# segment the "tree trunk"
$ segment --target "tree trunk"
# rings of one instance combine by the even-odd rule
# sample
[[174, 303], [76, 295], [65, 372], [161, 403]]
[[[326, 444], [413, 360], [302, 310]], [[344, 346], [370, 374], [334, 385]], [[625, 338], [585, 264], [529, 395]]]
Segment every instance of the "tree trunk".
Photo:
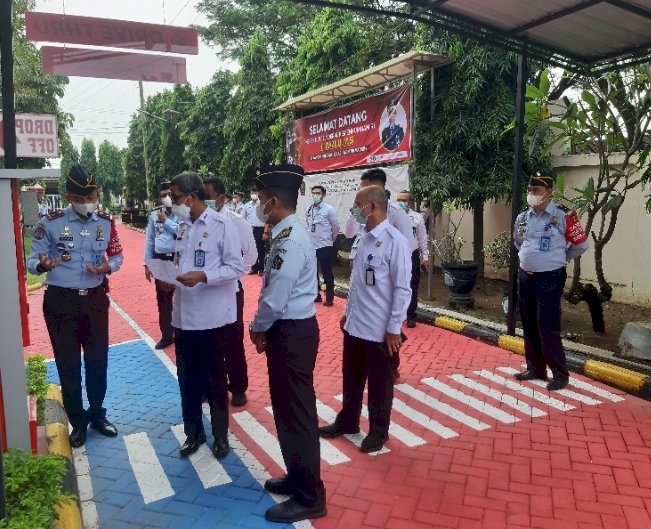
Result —
[[473, 261], [477, 263], [478, 267], [477, 272], [477, 277], [482, 278], [484, 277], [484, 261], [483, 257], [484, 235], [484, 204], [481, 199], [477, 199], [472, 203], [473, 213]]

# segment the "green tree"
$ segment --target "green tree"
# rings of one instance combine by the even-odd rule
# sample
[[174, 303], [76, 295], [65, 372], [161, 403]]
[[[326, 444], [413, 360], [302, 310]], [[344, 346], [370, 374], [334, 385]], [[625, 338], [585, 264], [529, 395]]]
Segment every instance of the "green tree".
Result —
[[227, 185], [240, 187], [250, 183], [247, 179], [260, 164], [270, 162], [274, 147], [270, 131], [274, 118], [272, 112], [274, 105], [273, 89], [274, 81], [270, 68], [266, 39], [262, 33], [256, 33], [247, 46], [246, 52], [240, 61], [241, 69], [237, 77], [237, 89], [227, 106], [227, 116], [224, 126], [224, 135], [226, 139], [223, 158], [220, 165], [220, 173]]
[[224, 151], [220, 147], [225, 145], [226, 141], [223, 128], [227, 115], [226, 110], [235, 81], [235, 74], [222, 70], [215, 73], [210, 83], [198, 91], [195, 104], [189, 110], [187, 119], [180, 123], [181, 133], [181, 139], [186, 145], [183, 155], [186, 167], [196, 169], [204, 165], [207, 172], [218, 173]]
[[101, 200], [102, 204], [105, 209], [111, 209], [116, 199], [121, 196], [124, 179], [121, 153], [119, 148], [107, 140], [104, 140], [100, 145], [98, 155], [98, 159], [96, 179], [102, 191], [101, 196]]
[[66, 191], [66, 181], [71, 168], [74, 164], [79, 163], [80, 156], [78, 151], [70, 139], [65, 138], [61, 142], [61, 151], [60, 176], [58, 180], [58, 189], [62, 198]]
[[147, 195], [146, 190], [145, 167], [143, 149], [143, 140], [142, 129], [143, 119], [139, 116], [135, 116], [131, 119], [127, 143], [128, 147], [123, 151], [124, 184], [125, 188], [123, 194], [128, 208], [144, 208]]
[[97, 174], [97, 164], [96, 149], [93, 140], [89, 138], [83, 138], [81, 146], [79, 163], [85, 168], [89, 175], [93, 176], [95, 178]]

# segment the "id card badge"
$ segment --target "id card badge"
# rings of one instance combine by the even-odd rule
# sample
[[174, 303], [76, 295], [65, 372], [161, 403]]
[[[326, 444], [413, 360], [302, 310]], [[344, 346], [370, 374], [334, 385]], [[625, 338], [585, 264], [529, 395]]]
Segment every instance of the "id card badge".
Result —
[[101, 264], [102, 258], [102, 254], [100, 253], [94, 253], [93, 256], [93, 266], [95, 267], [99, 267]]
[[375, 284], [375, 280], [374, 271], [371, 267], [366, 270], [365, 280], [366, 278], [365, 284], [369, 286], [374, 286]]
[[205, 265], [205, 251], [201, 250], [195, 250], [195, 252], [194, 265], [198, 267], [204, 267]]
[[548, 236], [541, 236], [540, 241], [540, 251], [549, 251], [550, 247], [550, 237]]
[[313, 224], [311, 226], [311, 232], [314, 233], [316, 228], [316, 226], [317, 225]]

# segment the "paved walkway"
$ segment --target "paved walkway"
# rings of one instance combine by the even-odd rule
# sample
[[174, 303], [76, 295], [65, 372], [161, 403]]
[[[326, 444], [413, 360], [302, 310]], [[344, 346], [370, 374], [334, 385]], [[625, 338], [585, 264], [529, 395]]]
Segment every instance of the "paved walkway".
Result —
[[[422, 325], [406, 330], [409, 339], [401, 354], [401, 377], [396, 386], [391, 435], [382, 453], [365, 455], [357, 450], [362, 434], [322, 442], [322, 472], [328, 494], [328, 517], [295, 527], [323, 529], [426, 529], [445, 528], [648, 529], [651, 525], [651, 403], [577, 375], [563, 392], [551, 393], [533, 383], [516, 383], [509, 375], [522, 366], [522, 357], [441, 329]], [[145, 281], [142, 264], [143, 234], [118, 226], [127, 258], [122, 270], [111, 278], [111, 340], [107, 407], [121, 434], [116, 438], [102, 438], [90, 429], [85, 447], [74, 450], [85, 527], [106, 529], [201, 528], [222, 529], [283, 527], [264, 521], [264, 511], [280, 498], [265, 493], [261, 485], [267, 477], [281, 475], [283, 468], [271, 412], [265, 361], [247, 342], [250, 384], [247, 407], [232, 409], [230, 421], [232, 454], [218, 463], [205, 447], [188, 460], [177, 455], [183, 439], [173, 346], [163, 353], [152, 350], [159, 337], [154, 287]], [[340, 406], [341, 380], [340, 367], [341, 335], [337, 326], [344, 302], [338, 298], [331, 309], [318, 304], [318, 317], [322, 335], [315, 376], [320, 419], [330, 421]], [[52, 355], [42, 318], [42, 290], [29, 295], [31, 343], [25, 354]], [[255, 309], [261, 278], [246, 276], [245, 321], [249, 321]], [[56, 368], [50, 363], [50, 380], [57, 382]]]

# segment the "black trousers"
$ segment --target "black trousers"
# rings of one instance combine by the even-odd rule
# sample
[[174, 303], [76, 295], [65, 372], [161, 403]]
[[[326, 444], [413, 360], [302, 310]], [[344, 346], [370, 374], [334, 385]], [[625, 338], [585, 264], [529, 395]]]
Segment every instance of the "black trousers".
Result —
[[237, 316], [237, 320], [235, 324], [227, 326], [228, 338], [228, 345], [225, 352], [225, 359], [228, 378], [228, 390], [233, 394], [238, 394], [246, 392], [248, 385], [248, 376], [244, 345], [244, 327], [243, 320], [244, 292], [242, 283], [238, 281], [239, 289], [236, 295]]
[[280, 447], [287, 470], [287, 481], [293, 492], [293, 498], [302, 505], [311, 507], [321, 505], [325, 500], [325, 491], [320, 476], [320, 449], [313, 375], [319, 341], [319, 330], [316, 317], [300, 320], [277, 320], [266, 333], [267, 345], [266, 352], [271, 400]]
[[417, 249], [412, 252], [412, 265], [410, 287], [412, 291], [411, 300], [407, 310], [407, 319], [416, 319], [416, 315], [418, 299], [418, 291], [421, 273], [420, 270], [420, 250]]
[[171, 321], [172, 315], [173, 300], [174, 288], [170, 288], [167, 292], [161, 285], [161, 281], [155, 280], [156, 295], [159, 317], [159, 326], [161, 333], [162, 340], [173, 340], [173, 329]]
[[175, 329], [175, 340], [178, 381], [181, 395], [181, 403], [185, 434], [191, 438], [203, 431], [202, 412], [202, 395], [205, 391], [210, 408], [212, 431], [215, 438], [226, 440], [228, 429], [228, 404], [227, 385], [224, 355], [227, 343], [228, 325], [214, 329], [200, 330], [187, 330]]
[[264, 271], [264, 265], [265, 249], [264, 242], [262, 236], [264, 231], [264, 227], [252, 227], [253, 234], [255, 241], [258, 257], [256, 263], [252, 267], [252, 272], [260, 273]]
[[546, 365], [550, 368], [555, 378], [568, 379], [569, 373], [560, 335], [561, 321], [561, 298], [567, 274], [564, 267], [553, 271], [529, 274], [522, 270], [519, 271], [519, 303], [524, 333], [525, 353], [528, 369], [540, 375], [546, 374]]
[[319, 287], [318, 291], [320, 294], [320, 287], [319, 268], [323, 278], [326, 288], [325, 292], [326, 296], [326, 301], [332, 301], [334, 297], [334, 275], [332, 269], [332, 257], [333, 247], [329, 246], [316, 249], [316, 256], [318, 265], [317, 270], [317, 280]]
[[382, 343], [374, 342], [351, 336], [348, 332], [344, 331], [343, 348], [343, 406], [336, 419], [337, 423], [348, 429], [353, 429], [359, 427], [359, 422], [365, 384], [368, 378], [368, 388], [369, 434], [384, 436], [388, 435], [393, 396], [393, 382], [391, 376], [392, 362]]
[[[90, 289], [87, 295], [81, 297], [78, 290], [49, 286], [44, 294], [43, 309], [45, 320], [52, 346], [62, 389], [63, 403], [71, 425], [78, 428], [86, 427], [89, 421], [104, 418], [106, 411], [103, 404], [107, 388], [108, 322], [109, 300], [103, 287]], [[86, 394], [89, 405], [88, 412], [83, 407], [81, 379], [81, 351], [82, 347], [84, 359]]]

